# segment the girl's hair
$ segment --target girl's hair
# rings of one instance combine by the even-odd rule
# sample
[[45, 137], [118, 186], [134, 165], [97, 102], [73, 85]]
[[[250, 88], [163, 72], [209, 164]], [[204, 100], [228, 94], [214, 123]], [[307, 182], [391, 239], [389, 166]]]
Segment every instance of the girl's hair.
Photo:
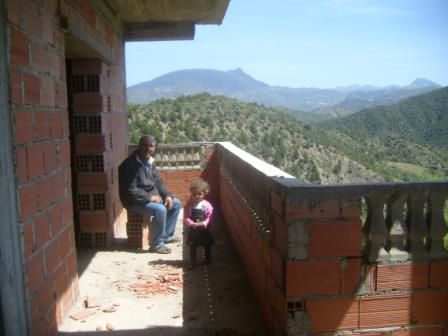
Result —
[[207, 193], [210, 191], [210, 187], [208, 183], [202, 179], [200, 178], [191, 182], [190, 187], [190, 191], [194, 191], [197, 190], [205, 192], [203, 193]]

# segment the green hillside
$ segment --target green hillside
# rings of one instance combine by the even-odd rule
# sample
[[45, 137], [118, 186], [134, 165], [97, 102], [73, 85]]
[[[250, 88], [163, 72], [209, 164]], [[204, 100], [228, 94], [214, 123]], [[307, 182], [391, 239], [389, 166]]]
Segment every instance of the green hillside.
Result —
[[448, 150], [448, 86], [428, 93], [406, 99], [401, 102], [396, 104], [376, 107], [367, 109], [346, 117], [319, 124], [324, 127], [339, 130], [355, 136], [360, 136], [373, 135], [383, 137], [397, 137], [409, 140], [424, 145], [429, 145], [434, 146], [440, 149]]
[[[154, 134], [160, 143], [183, 143], [191, 141], [230, 141], [251, 153], [307, 182], [318, 183], [349, 183], [370, 181], [428, 179], [439, 178], [444, 175], [408, 160], [392, 160], [388, 153], [390, 146], [380, 138], [367, 137], [368, 140], [358, 141], [345, 132], [333, 129], [325, 129], [303, 123], [289, 113], [254, 103], [244, 103], [231, 98], [202, 94], [194, 96], [184, 96], [173, 100], [163, 99], [144, 105], [128, 105], [130, 141], [135, 143], [142, 133]], [[427, 147], [406, 142], [404, 146], [409, 146], [409, 153], [416, 153], [420, 156], [430, 156]], [[434, 159], [433, 164], [441, 166], [440, 160]], [[396, 162], [407, 163], [411, 165], [395, 165]], [[370, 151], [378, 155], [373, 160]], [[397, 146], [403, 146], [397, 138]], [[369, 146], [375, 146], [366, 151]]]
[[429, 93], [407, 99], [397, 104], [367, 109], [346, 117], [320, 123], [317, 125], [325, 129], [327, 136], [333, 137], [333, 144], [347, 155], [355, 159], [383, 175], [387, 179], [419, 180], [447, 178], [448, 174], [448, 88], [443, 88]]

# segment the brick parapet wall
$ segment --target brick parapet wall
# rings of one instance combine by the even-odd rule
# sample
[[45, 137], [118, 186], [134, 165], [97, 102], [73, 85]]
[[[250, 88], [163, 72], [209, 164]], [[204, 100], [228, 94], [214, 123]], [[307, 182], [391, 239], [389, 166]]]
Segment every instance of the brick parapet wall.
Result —
[[197, 168], [198, 169], [178, 170], [171, 170], [163, 171], [159, 174], [164, 181], [166, 188], [171, 192], [185, 204], [188, 199], [190, 194], [189, 187], [190, 183], [201, 176], [201, 169]]
[[[447, 251], [438, 247], [447, 231], [443, 218], [443, 204], [447, 198], [446, 183], [373, 185], [357, 186], [305, 186], [295, 179], [261, 177], [249, 178], [260, 173], [246, 163], [236, 162], [245, 158], [227, 154], [227, 149], [223, 149], [220, 165], [220, 201], [223, 214], [244, 265], [266, 323], [271, 335], [435, 335], [445, 335], [448, 331], [448, 264]], [[246, 198], [267, 191], [271, 193], [266, 214], [259, 216], [260, 208], [250, 202], [264, 201], [264, 197]], [[431, 223], [426, 234], [418, 222], [420, 211], [426, 213], [426, 222]], [[403, 198], [407, 199], [408, 219], [411, 226], [406, 229], [403, 214]], [[423, 249], [416, 250], [412, 245], [420, 245], [425, 237], [431, 237], [433, 244], [425, 244]], [[406, 239], [409, 251], [401, 250]], [[363, 198], [367, 204], [365, 219]]]
[[174, 169], [168, 169], [160, 168], [160, 175], [169, 191], [171, 192], [185, 204], [188, 200], [190, 195], [190, 183], [197, 178], [201, 178], [208, 182], [210, 186], [210, 192], [206, 197], [214, 204], [219, 205], [219, 187], [218, 178], [219, 172], [218, 159], [215, 152], [215, 145], [211, 144], [204, 144], [203, 147], [204, 154], [201, 160], [201, 164], [194, 168], [187, 168], [181, 167]]
[[224, 143], [218, 145], [219, 163], [220, 203], [224, 218], [244, 266], [270, 335], [286, 335], [288, 327], [287, 322], [286, 271], [288, 249], [287, 238], [287, 227], [283, 213], [282, 197], [272, 197], [271, 190], [278, 190], [282, 196], [282, 189], [269, 174], [275, 174], [289, 179], [289, 175], [254, 157], [229, 143]]
[[286, 259], [282, 252], [282, 248], [279, 247], [275, 241], [267, 239], [263, 232], [258, 229], [257, 224], [250, 212], [244, 206], [244, 199], [236, 192], [235, 187], [230, 180], [223, 175], [220, 175], [220, 201], [222, 212], [235, 245], [241, 257], [261, 311], [268, 329], [271, 335], [284, 335], [287, 327], [286, 322], [287, 311], [285, 289], [286, 282], [285, 281]]
[[[60, 17], [65, 18], [67, 23], [83, 31], [112, 54], [118, 62], [110, 67], [114, 80], [111, 84], [112, 104], [116, 112], [108, 121], [113, 138], [106, 140], [113, 145], [113, 162], [120, 162], [125, 155], [127, 147], [127, 131], [125, 97], [123, 43], [86, 1], [61, 1], [51, 0], [40, 3], [26, 0], [6, 0], [9, 74], [10, 82], [10, 111], [13, 122], [14, 147], [19, 219], [19, 224], [22, 233], [23, 259], [24, 263], [30, 333], [34, 335], [48, 335], [53, 333], [78, 294], [78, 279], [73, 214], [69, 128], [65, 59], [65, 37], [60, 25]], [[120, 206], [116, 205], [116, 218], [120, 217]]]
[[308, 205], [286, 204], [278, 194], [272, 193], [272, 233], [270, 241], [260, 232], [250, 212], [245, 210], [240, 199], [228, 179], [220, 177], [221, 205], [225, 219], [241, 257], [267, 325], [272, 335], [321, 335], [339, 332], [350, 335], [442, 335], [447, 332], [448, 316], [448, 261], [444, 260], [425, 262], [385, 262], [366, 263], [361, 249], [362, 232], [361, 209], [360, 203], [348, 200]]
[[[363, 224], [361, 201], [356, 192], [343, 192], [354, 197], [347, 199], [336, 195], [312, 198], [312, 190], [302, 190], [303, 196], [299, 202], [297, 196], [292, 200], [278, 194], [273, 195], [273, 203], [277, 213], [283, 214], [288, 228], [288, 243], [289, 249], [286, 276], [286, 289], [288, 312], [288, 326], [294, 326], [291, 333], [303, 332], [314, 335], [341, 332], [348, 335], [357, 335], [372, 332], [376, 335], [440, 335], [447, 332], [448, 318], [448, 263], [447, 258], [431, 259], [421, 260], [420, 254], [416, 260], [412, 254], [404, 253], [393, 248], [385, 250], [381, 248], [373, 255], [368, 248], [375, 245], [369, 242], [369, 232], [376, 224], [371, 221], [372, 215], [367, 215], [367, 220]], [[422, 192], [426, 195], [432, 192], [430, 187], [416, 185], [414, 187], [414, 194]], [[382, 239], [393, 239], [393, 229], [390, 238], [386, 231]], [[370, 191], [363, 191], [368, 200]], [[394, 211], [391, 203], [387, 212]], [[376, 186], [379, 195], [382, 186]], [[375, 254], [379, 260], [370, 260]], [[402, 240], [408, 234], [402, 233]], [[367, 209], [368, 213], [376, 209]]]

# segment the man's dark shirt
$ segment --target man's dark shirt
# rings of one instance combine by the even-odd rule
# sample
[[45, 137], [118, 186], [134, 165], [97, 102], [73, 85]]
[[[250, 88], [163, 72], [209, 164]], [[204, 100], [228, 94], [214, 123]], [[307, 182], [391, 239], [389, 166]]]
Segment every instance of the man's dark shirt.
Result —
[[148, 202], [151, 196], [160, 195], [164, 199], [168, 196], [172, 196], [166, 188], [162, 180], [161, 180], [157, 169], [153, 162], [146, 165], [142, 164], [143, 161], [137, 160], [137, 149], [127, 158], [121, 163], [118, 169], [119, 175], [119, 193], [120, 199], [124, 207], [126, 207], [137, 204], [144, 204]]

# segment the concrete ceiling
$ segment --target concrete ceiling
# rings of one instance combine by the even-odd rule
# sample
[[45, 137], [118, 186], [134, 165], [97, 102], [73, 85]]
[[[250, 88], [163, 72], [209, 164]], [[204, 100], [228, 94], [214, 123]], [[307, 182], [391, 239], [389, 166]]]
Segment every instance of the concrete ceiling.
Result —
[[109, 6], [121, 19], [125, 23], [148, 22], [193, 22], [197, 24], [220, 24], [222, 21], [228, 6], [229, 0], [125, 0], [106, 0]]
[[126, 41], [140, 41], [173, 40], [194, 39], [195, 24], [221, 24], [225, 15], [230, 0], [125, 0], [103, 0], [102, 2], [119, 21], [123, 27], [124, 37]]
[[[221, 24], [227, 10], [230, 0], [89, 0], [90, 3], [101, 16], [112, 28], [118, 34], [126, 41], [157, 41], [180, 40], [194, 40], [195, 28], [196, 24]], [[93, 37], [76, 24], [70, 24], [66, 18], [61, 18], [61, 23], [66, 33], [65, 42], [66, 58], [101, 58], [112, 65], [116, 60], [110, 51], [96, 42]]]

